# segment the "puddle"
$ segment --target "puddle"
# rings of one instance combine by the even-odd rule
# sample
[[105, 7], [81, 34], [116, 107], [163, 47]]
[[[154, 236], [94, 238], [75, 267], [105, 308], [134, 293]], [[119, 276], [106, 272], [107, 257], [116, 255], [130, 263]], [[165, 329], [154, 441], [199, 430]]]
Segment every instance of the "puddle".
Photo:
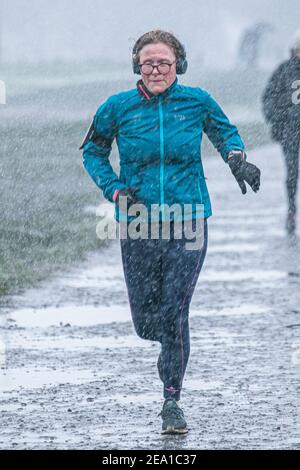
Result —
[[59, 384], [79, 384], [93, 382], [99, 380], [99, 377], [105, 377], [108, 375], [100, 372], [94, 373], [93, 371], [82, 369], [77, 369], [69, 368], [65, 370], [58, 369], [56, 370], [52, 370], [48, 368], [11, 368], [6, 372], [0, 371], [0, 392], [9, 391], [19, 389], [27, 389], [40, 388], [44, 386], [55, 386]]
[[118, 337], [111, 336], [109, 337], [103, 337], [99, 335], [99, 337], [89, 338], [70, 338], [65, 336], [61, 337], [46, 337], [30, 338], [20, 336], [19, 338], [15, 337], [10, 339], [9, 348], [18, 348], [34, 350], [39, 350], [60, 349], [72, 351], [75, 350], [87, 350], [96, 348], [100, 349], [131, 348], [152, 348], [152, 344], [150, 341], [146, 341], [136, 336], [131, 335]]
[[[212, 226], [210, 229], [209, 236], [210, 242], [221, 241], [227, 242], [229, 240], [255, 240], [257, 236], [257, 230], [254, 226], [251, 231], [248, 227], [247, 231], [235, 230], [230, 231], [227, 227], [220, 228]], [[270, 230], [264, 229], [263, 231], [264, 239], [267, 238], [273, 239], [278, 237], [284, 239], [287, 233], [282, 229], [278, 228], [279, 229], [274, 229], [270, 228]]]
[[270, 308], [263, 306], [256, 305], [250, 304], [245, 304], [238, 307], [228, 307], [220, 309], [205, 309], [197, 311], [192, 309], [190, 312], [190, 317], [201, 316], [234, 316], [243, 315], [262, 314], [269, 313]]
[[[240, 225], [241, 228], [247, 225], [251, 226], [264, 225], [270, 225], [271, 223], [274, 228], [274, 223], [278, 222], [279, 219], [278, 214], [261, 214], [253, 216], [245, 215], [245, 211], [240, 215], [233, 217], [224, 217], [223, 211], [213, 221], [213, 226], [216, 227], [227, 225]], [[280, 215], [284, 215], [281, 212]]]
[[100, 324], [108, 324], [114, 322], [126, 322], [131, 321], [131, 314], [128, 306], [124, 307], [115, 305], [109, 306], [81, 306], [67, 305], [62, 307], [54, 307], [35, 309], [22, 309], [11, 313], [8, 317], [21, 327], [39, 327], [60, 326], [60, 323], [81, 326], [88, 326]]
[[287, 278], [287, 273], [283, 271], [271, 270], [261, 270], [245, 271], [241, 270], [233, 272], [224, 270], [222, 271], [207, 270], [203, 271], [202, 278], [202, 282], [233, 282], [250, 280], [251, 282], [272, 281], [281, 280]]
[[235, 244], [231, 243], [233, 244], [216, 244], [209, 247], [209, 253], [217, 253], [234, 252], [239, 253], [252, 252], [256, 252], [261, 251], [262, 247], [261, 245], [243, 243]]

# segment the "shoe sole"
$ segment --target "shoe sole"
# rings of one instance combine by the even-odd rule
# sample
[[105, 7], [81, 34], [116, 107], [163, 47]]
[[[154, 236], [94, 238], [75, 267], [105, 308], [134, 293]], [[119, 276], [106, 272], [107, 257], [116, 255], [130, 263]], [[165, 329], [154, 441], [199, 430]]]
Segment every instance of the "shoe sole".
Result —
[[184, 434], [188, 433], [188, 429], [186, 428], [178, 429], [180, 428], [175, 428], [172, 426], [168, 426], [167, 429], [161, 431], [161, 434]]

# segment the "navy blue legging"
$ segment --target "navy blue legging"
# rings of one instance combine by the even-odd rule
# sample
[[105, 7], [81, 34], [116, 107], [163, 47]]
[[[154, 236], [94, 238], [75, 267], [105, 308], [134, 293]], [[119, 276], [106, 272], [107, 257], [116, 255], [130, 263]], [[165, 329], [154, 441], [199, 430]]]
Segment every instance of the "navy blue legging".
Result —
[[[164, 383], [164, 398], [173, 397], [179, 401], [184, 376], [190, 352], [189, 321], [189, 308], [193, 293], [205, 258], [207, 247], [207, 219], [201, 222], [202, 231], [204, 231], [204, 241], [200, 248], [190, 250], [186, 249], [186, 242], [189, 242], [184, 233], [181, 239], [174, 238], [174, 226], [171, 221], [171, 236], [165, 240], [161, 236], [157, 239], [144, 239], [120, 238], [123, 267], [133, 323], [138, 336], [144, 339], [161, 342], [161, 353], [160, 357], [162, 370], [161, 377]], [[196, 220], [193, 220], [192, 227], [194, 232]]]

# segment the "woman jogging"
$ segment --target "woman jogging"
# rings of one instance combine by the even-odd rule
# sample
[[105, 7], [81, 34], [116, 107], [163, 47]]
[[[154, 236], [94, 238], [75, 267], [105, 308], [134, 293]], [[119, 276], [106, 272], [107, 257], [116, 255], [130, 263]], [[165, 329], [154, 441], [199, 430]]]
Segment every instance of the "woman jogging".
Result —
[[[207, 246], [207, 220], [212, 212], [201, 159], [201, 141], [203, 130], [229, 166], [243, 193], [246, 193], [246, 181], [256, 193], [260, 185], [260, 170], [254, 165], [247, 162], [243, 143], [235, 126], [231, 124], [219, 106], [208, 93], [200, 88], [184, 86], [178, 83], [177, 74], [184, 74], [187, 68], [186, 52], [183, 46], [173, 34], [158, 29], [146, 33], [138, 39], [133, 49], [133, 72], [142, 75], [135, 88], [111, 96], [97, 110], [91, 127], [82, 145], [84, 167], [96, 184], [103, 192], [104, 197], [115, 204], [115, 219], [120, 223], [125, 218], [126, 230], [135, 219], [131, 211], [136, 203], [146, 210], [148, 225], [147, 238], [125, 237], [120, 239], [123, 266], [133, 323], [137, 333], [141, 338], [161, 342], [161, 351], [157, 363], [159, 375], [163, 383], [162, 433], [186, 433], [188, 429], [183, 412], [179, 406], [183, 380], [189, 356], [189, 305], [205, 258]], [[202, 243], [194, 249], [187, 249], [188, 238], [183, 225], [189, 221], [195, 234], [199, 220], [202, 228]], [[119, 178], [110, 166], [109, 157], [114, 138], [116, 138], [120, 159], [120, 173]], [[166, 239], [162, 235], [162, 226], [170, 214], [170, 235]], [[151, 237], [149, 228], [153, 222], [159, 224], [159, 237]], [[167, 209], [175, 205], [184, 210], [179, 218]], [[153, 218], [150, 209], [155, 204], [161, 208], [158, 218]], [[175, 236], [175, 224], [180, 221], [181, 238]], [[127, 206], [124, 211], [122, 203], [125, 199]]]

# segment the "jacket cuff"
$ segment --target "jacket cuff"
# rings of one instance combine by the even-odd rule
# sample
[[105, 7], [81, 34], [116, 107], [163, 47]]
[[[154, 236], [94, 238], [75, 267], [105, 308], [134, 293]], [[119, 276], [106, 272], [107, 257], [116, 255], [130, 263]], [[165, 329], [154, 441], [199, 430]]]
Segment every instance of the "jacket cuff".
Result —
[[120, 192], [120, 189], [116, 189], [113, 195], [113, 201], [115, 202], [119, 192]]
[[125, 184], [118, 181], [114, 184], [114, 187], [112, 188], [103, 195], [109, 200], [109, 201], [114, 203], [117, 196], [116, 191], [121, 191], [119, 190], [127, 188], [126, 184]]
[[231, 158], [235, 156], [240, 156], [241, 158], [241, 160], [246, 160], [246, 154], [244, 150], [240, 149], [231, 149], [227, 156], [227, 164], [230, 159]]

